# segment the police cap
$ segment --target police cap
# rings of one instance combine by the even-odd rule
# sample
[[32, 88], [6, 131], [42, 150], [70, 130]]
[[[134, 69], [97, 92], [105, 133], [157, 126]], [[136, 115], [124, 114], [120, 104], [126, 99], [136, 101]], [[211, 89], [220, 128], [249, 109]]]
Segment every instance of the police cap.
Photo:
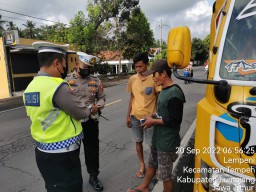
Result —
[[81, 52], [77, 52], [78, 58], [82, 63], [88, 66], [93, 67], [96, 62], [96, 58], [97, 59], [95, 56], [86, 54], [87, 53]]
[[38, 53], [48, 52], [52, 52], [59, 53], [65, 55], [69, 48], [69, 44], [62, 45], [58, 44], [51, 43], [47, 42], [34, 42], [33, 44], [32, 42], [32, 47], [38, 50]]

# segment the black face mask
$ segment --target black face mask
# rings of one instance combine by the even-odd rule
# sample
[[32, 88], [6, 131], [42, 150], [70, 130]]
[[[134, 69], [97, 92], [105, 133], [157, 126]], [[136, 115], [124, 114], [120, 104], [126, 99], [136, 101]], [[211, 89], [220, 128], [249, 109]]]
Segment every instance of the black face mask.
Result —
[[68, 69], [61, 64], [61, 65], [63, 69], [63, 73], [60, 72], [58, 68], [57, 68], [61, 75], [61, 78], [64, 79], [66, 78], [68, 71]]
[[90, 70], [88, 69], [83, 69], [79, 67], [79, 73], [82, 78], [87, 78], [90, 74]]

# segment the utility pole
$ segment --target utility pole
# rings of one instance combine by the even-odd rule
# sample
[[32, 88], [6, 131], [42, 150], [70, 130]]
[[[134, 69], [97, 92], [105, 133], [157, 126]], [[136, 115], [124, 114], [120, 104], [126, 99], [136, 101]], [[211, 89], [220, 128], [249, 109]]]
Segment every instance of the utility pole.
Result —
[[161, 32], [160, 35], [161, 33], [160, 40], [160, 51], [161, 53], [162, 41], [162, 29], [163, 25], [162, 24], [162, 19], [160, 25]]
[[161, 54], [162, 40], [162, 28], [168, 25], [162, 23], [162, 21], [161, 19], [160, 26], [160, 52]]

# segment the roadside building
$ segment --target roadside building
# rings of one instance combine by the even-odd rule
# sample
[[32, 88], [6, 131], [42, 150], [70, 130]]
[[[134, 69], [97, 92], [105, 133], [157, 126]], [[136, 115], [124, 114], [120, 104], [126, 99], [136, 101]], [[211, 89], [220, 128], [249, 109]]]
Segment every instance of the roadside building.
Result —
[[[19, 93], [23, 91], [32, 80], [39, 70], [39, 66], [37, 56], [37, 50], [33, 49], [31, 45], [34, 42], [39, 40], [31, 39], [26, 39], [18, 37], [17, 31], [7, 31], [3, 33], [3, 38], [0, 38], [0, 99], [7, 98], [18, 95]], [[76, 52], [71, 51], [67, 54], [68, 68], [69, 72], [73, 70], [75, 66], [76, 58], [77, 60]]]
[[119, 56], [121, 55], [121, 51], [111, 51], [107, 50], [105, 51], [100, 51], [100, 52], [97, 56], [102, 62], [102, 64], [105, 63], [109, 64], [111, 67], [113, 75], [114, 74], [118, 74], [120, 68], [120, 73], [122, 73], [131, 72], [133, 69], [133, 61], [131, 60], [124, 59], [123, 56]]

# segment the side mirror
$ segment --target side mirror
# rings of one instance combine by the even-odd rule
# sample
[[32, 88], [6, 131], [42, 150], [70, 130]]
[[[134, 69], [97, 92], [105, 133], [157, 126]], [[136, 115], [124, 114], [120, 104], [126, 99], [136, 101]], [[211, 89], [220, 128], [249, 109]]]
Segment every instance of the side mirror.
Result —
[[173, 65], [176, 65], [177, 70], [178, 69], [187, 67], [190, 61], [191, 53], [191, 37], [189, 28], [185, 26], [180, 26], [182, 27], [176, 27], [169, 31], [167, 49], [167, 61], [170, 68], [174, 68]]

